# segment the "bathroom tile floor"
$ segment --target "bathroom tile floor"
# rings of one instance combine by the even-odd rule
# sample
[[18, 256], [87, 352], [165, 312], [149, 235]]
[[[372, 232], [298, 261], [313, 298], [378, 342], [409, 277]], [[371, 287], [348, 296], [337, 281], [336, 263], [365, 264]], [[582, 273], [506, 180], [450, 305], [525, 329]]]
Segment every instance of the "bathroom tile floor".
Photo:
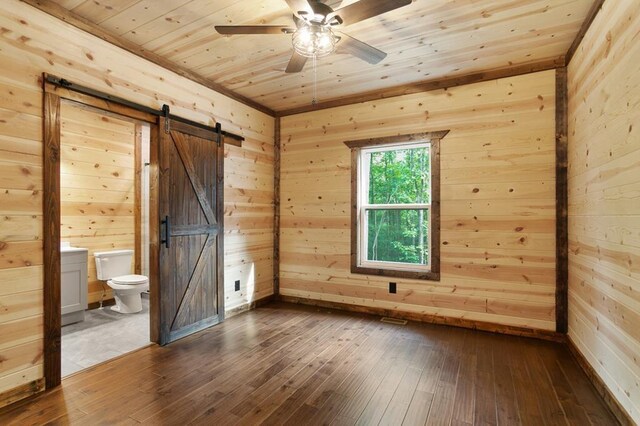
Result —
[[108, 307], [85, 311], [85, 321], [62, 327], [62, 373], [63, 377], [84, 369], [145, 346], [149, 344], [149, 305], [148, 296], [142, 295], [143, 310], [139, 313], [126, 315], [115, 312]]

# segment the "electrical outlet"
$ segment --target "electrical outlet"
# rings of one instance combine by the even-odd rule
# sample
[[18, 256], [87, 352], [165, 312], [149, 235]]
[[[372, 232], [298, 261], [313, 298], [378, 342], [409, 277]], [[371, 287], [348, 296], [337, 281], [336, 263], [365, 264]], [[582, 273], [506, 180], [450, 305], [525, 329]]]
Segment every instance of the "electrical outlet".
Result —
[[240, 291], [240, 280], [236, 280], [235, 283], [235, 291]]
[[395, 294], [396, 292], [397, 294], [397, 287], [395, 282], [389, 282], [389, 293]]

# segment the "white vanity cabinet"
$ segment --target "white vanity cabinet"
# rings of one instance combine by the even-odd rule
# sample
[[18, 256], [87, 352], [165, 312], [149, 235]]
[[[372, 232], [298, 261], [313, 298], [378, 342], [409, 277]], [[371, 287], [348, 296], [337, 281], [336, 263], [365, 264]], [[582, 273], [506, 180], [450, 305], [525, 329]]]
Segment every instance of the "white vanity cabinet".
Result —
[[84, 312], [87, 308], [88, 284], [88, 274], [87, 270], [88, 254], [88, 250], [85, 248], [72, 247], [63, 243], [61, 250], [61, 308], [62, 318], [61, 325], [66, 325], [84, 320]]

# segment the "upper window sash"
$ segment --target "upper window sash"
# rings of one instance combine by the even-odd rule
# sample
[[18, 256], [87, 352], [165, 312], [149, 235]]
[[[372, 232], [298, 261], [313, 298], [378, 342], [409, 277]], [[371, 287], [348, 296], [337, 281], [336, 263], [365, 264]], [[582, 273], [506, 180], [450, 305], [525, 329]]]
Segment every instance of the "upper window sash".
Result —
[[[429, 150], [429, 158], [431, 158], [431, 141], [427, 139], [415, 141], [398, 141], [384, 145], [380, 145], [368, 148], [360, 148], [358, 154], [358, 181], [359, 185], [357, 193], [357, 203], [360, 208], [367, 206], [375, 206], [384, 205], [395, 206], [395, 204], [369, 204], [370, 169], [368, 161], [365, 161], [367, 154], [392, 151], [416, 149], [425, 148]], [[429, 206], [431, 203], [421, 203], [419, 204], [413, 203], [411, 204], [398, 204], [398, 206]], [[430, 200], [432, 196], [431, 191], [431, 185], [429, 185], [429, 190], [428, 199]], [[431, 175], [428, 179], [431, 180]]]

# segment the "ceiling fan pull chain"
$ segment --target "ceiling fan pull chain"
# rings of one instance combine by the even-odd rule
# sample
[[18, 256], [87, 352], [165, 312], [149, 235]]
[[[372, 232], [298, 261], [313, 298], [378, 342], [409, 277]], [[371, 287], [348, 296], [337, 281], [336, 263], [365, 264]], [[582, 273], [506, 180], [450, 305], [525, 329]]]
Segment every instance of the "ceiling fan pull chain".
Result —
[[313, 72], [314, 76], [313, 89], [313, 94], [312, 105], [316, 106], [317, 102], [317, 56], [314, 54], [312, 58]]

